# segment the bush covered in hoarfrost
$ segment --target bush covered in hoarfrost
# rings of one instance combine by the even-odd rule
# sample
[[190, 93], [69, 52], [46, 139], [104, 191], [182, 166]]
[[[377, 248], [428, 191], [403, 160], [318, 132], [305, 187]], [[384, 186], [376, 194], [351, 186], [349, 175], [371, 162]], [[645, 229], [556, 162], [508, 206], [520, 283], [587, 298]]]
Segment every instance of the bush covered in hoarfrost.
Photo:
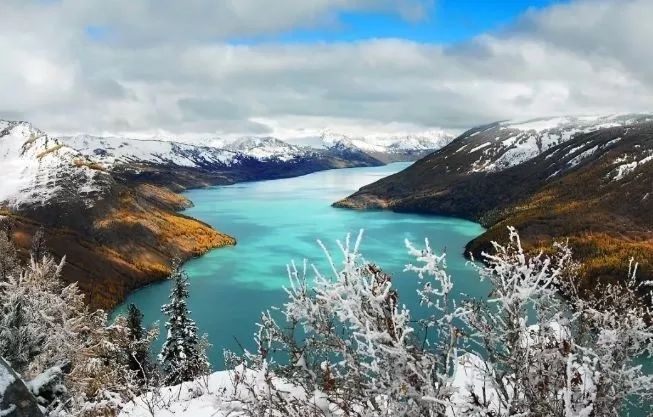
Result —
[[237, 356], [227, 352], [228, 363], [244, 371], [233, 371], [234, 401], [242, 405], [239, 412], [255, 416], [536, 416], [584, 417], [620, 415], [628, 404], [650, 404], [653, 399], [653, 376], [644, 373], [636, 359], [653, 354], [653, 331], [648, 323], [651, 318], [650, 300], [642, 300], [642, 292], [651, 297], [650, 282], [637, 282], [635, 263], [621, 286], [607, 285], [597, 290], [600, 296], [580, 297], [574, 284], [576, 267], [569, 246], [555, 243], [550, 254], [525, 254], [516, 231], [511, 229], [507, 245], [494, 244], [494, 251], [483, 255], [483, 266], [476, 265], [481, 279], [490, 280], [493, 290], [486, 299], [471, 299], [457, 303], [453, 300], [454, 281], [447, 271], [445, 254], [435, 254], [427, 240], [421, 249], [406, 241], [408, 252], [415, 260], [405, 268], [416, 273], [419, 281], [418, 294], [431, 313], [425, 318], [414, 320], [400, 302], [391, 277], [362, 257], [360, 250], [362, 232], [353, 243], [349, 237], [341, 245], [342, 264], [337, 264], [322, 245], [331, 267], [327, 274], [312, 266], [291, 264], [289, 268], [288, 302], [280, 309], [283, 320], [270, 312], [263, 313], [256, 340], [259, 351]]

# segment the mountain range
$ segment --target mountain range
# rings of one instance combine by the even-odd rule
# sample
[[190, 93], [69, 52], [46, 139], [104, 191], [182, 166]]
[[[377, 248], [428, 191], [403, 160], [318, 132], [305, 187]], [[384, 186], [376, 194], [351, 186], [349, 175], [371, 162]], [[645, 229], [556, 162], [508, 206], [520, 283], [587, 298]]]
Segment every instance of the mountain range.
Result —
[[86, 135], [54, 137], [24, 121], [0, 121], [0, 172], [3, 182], [0, 192], [0, 225], [9, 231], [25, 257], [37, 229], [44, 228], [48, 249], [57, 257], [67, 256], [64, 279], [78, 282], [93, 307], [111, 307], [131, 290], [168, 275], [173, 258], [185, 259], [199, 255], [214, 247], [236, 244], [235, 239], [217, 231], [208, 225], [178, 212], [193, 204], [179, 193], [185, 189], [247, 181], [288, 177], [326, 169], [379, 165], [396, 160], [411, 160], [444, 144], [446, 140], [440, 135], [429, 141], [391, 143], [386, 149], [382, 144], [371, 151], [351, 141], [324, 142], [321, 146], [313, 147], [295, 145], [270, 137], [248, 137], [230, 141], [203, 141], [193, 144], [164, 140], [144, 140]]
[[639, 277], [645, 281], [653, 278], [653, 117], [649, 113], [605, 116], [544, 118], [519, 122], [499, 122], [470, 129], [439, 150], [432, 153], [401, 172], [364, 187], [334, 206], [360, 209], [377, 208], [461, 217], [479, 222], [488, 229], [485, 233], [467, 244], [466, 251], [475, 255], [489, 248], [492, 241], [502, 241], [508, 225], [517, 228], [527, 249], [534, 250], [546, 247], [552, 239], [564, 239], [569, 241], [577, 259], [582, 261], [583, 288], [589, 290], [598, 282], [627, 276], [629, 258], [639, 262]]

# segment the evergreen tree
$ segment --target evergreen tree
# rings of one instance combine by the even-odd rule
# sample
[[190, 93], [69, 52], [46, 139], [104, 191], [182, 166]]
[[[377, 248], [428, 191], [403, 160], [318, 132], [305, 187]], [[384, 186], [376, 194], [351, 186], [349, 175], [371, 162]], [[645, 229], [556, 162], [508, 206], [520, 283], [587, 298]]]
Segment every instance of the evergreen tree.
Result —
[[129, 304], [126, 320], [126, 325], [129, 333], [128, 356], [128, 363], [129, 369], [135, 372], [139, 380], [142, 382], [151, 374], [152, 366], [149, 356], [150, 341], [147, 333], [142, 324], [143, 315], [136, 305]]
[[0, 229], [0, 282], [5, 281], [10, 275], [16, 275], [19, 271], [19, 266], [18, 253], [9, 236], [8, 230]]
[[31, 256], [38, 260], [47, 254], [47, 250], [45, 236], [45, 230], [42, 225], [35, 233], [32, 239], [32, 243], [30, 252]]
[[41, 332], [32, 324], [35, 319], [28, 305], [28, 301], [25, 293], [14, 293], [12, 294], [2, 294], [2, 300], [0, 303], [0, 355], [8, 361], [16, 372], [22, 373], [26, 370], [33, 359], [42, 352], [46, 339], [46, 335]]
[[198, 336], [196, 323], [191, 319], [187, 304], [188, 292], [188, 278], [185, 272], [181, 270], [179, 262], [175, 261], [172, 274], [170, 278], [173, 282], [171, 293], [169, 297], [170, 302], [162, 307], [162, 312], [169, 318], [166, 323], [167, 337], [159, 357], [163, 370], [163, 380], [165, 384], [172, 385], [191, 380], [209, 371], [209, 365], [205, 350], [205, 344]]
[[136, 341], [142, 339], [144, 335], [145, 331], [142, 325], [143, 315], [136, 305], [132, 303], [128, 306], [127, 319], [127, 324], [130, 334], [131, 339]]

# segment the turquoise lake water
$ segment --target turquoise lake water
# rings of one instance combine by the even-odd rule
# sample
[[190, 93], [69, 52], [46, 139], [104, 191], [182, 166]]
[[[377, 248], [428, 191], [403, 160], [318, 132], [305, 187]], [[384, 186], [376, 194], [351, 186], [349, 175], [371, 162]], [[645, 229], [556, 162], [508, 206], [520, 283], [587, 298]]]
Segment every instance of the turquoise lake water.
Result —
[[[462, 256], [465, 243], [483, 232], [483, 228], [475, 223], [458, 219], [381, 211], [355, 211], [330, 207], [331, 203], [352, 193], [362, 186], [404, 169], [408, 163], [395, 163], [383, 167], [330, 170], [295, 178], [245, 183], [189, 191], [186, 195], [196, 205], [184, 213], [206, 222], [237, 239], [237, 246], [214, 250], [185, 264], [191, 282], [189, 304], [200, 331], [208, 333], [212, 348], [209, 356], [215, 369], [223, 369], [222, 352], [225, 347], [239, 352], [238, 342], [248, 348], [254, 348], [253, 337], [260, 312], [272, 306], [281, 306], [285, 300], [283, 286], [287, 284], [286, 265], [291, 259], [301, 263], [305, 258], [326, 272], [328, 266], [316, 241], [320, 239], [331, 249], [335, 259], [339, 261], [336, 240], [343, 239], [348, 232], [355, 236], [361, 228], [365, 230], [362, 252], [366, 259], [376, 263], [393, 276], [393, 283], [399, 290], [400, 302], [407, 305], [416, 316], [421, 315], [416, 293], [417, 279], [412, 273], [403, 273], [404, 265], [411, 261], [404, 246], [404, 238], [420, 244], [427, 236], [435, 250], [447, 250], [449, 270], [454, 277], [456, 291], [478, 296], [488, 294], [488, 285], [480, 282], [475, 272]], [[126, 305], [133, 302], [143, 311], [146, 323], [163, 322], [160, 306], [167, 302], [171, 282], [164, 281], [149, 286], [132, 293], [116, 311], [124, 311]]]

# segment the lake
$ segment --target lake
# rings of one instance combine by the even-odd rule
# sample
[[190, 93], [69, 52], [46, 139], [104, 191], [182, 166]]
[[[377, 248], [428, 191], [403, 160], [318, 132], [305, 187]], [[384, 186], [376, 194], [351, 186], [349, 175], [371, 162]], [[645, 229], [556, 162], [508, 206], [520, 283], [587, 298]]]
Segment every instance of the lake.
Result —
[[[401, 303], [406, 304], [416, 316], [421, 315], [416, 293], [417, 280], [413, 273], [403, 273], [404, 266], [411, 261], [404, 246], [404, 239], [409, 239], [421, 245], [427, 236], [435, 250], [447, 250], [449, 271], [454, 277], [455, 291], [481, 297], [489, 291], [487, 283], [480, 283], [476, 273], [463, 256], [464, 244], [484, 231], [480, 225], [460, 219], [379, 211], [356, 211], [331, 207], [331, 203], [348, 195], [365, 185], [406, 168], [410, 163], [396, 163], [380, 167], [331, 170], [288, 179], [253, 182], [188, 191], [186, 195], [195, 205], [184, 213], [199, 219], [236, 238], [237, 246], [214, 250], [201, 257], [187, 262], [184, 267], [190, 278], [189, 306], [202, 334], [206, 331], [213, 346], [209, 353], [214, 369], [223, 369], [222, 351], [226, 348], [239, 352], [239, 343], [249, 349], [254, 348], [253, 335], [261, 312], [272, 306], [281, 306], [285, 300], [283, 286], [287, 284], [286, 265], [291, 259], [301, 263], [305, 258], [326, 272], [328, 265], [316, 240], [321, 239], [339, 261], [336, 239], [344, 239], [348, 231], [355, 237], [360, 228], [365, 230], [361, 251], [367, 260], [374, 262], [393, 276], [393, 284], [398, 288]], [[133, 292], [116, 311], [124, 311], [130, 302], [142, 309], [147, 325], [158, 321], [161, 327], [164, 319], [159, 309], [167, 300], [171, 282], [162, 281]], [[161, 339], [155, 347], [160, 349]]]

